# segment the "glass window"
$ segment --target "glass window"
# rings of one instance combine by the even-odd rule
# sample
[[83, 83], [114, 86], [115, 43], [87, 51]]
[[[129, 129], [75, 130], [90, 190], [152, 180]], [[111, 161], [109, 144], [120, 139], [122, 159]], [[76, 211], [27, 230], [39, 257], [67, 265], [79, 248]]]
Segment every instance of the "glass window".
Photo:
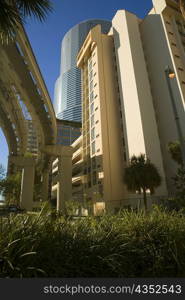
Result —
[[92, 159], [92, 168], [95, 169], [96, 169], [96, 159], [95, 155]]
[[93, 70], [91, 70], [89, 74], [89, 80], [91, 80], [93, 76]]
[[91, 131], [91, 140], [94, 140], [95, 138], [95, 129], [94, 127]]
[[66, 130], [66, 129], [62, 131], [62, 135], [65, 136], [69, 136], [70, 134], [70, 130]]
[[92, 142], [91, 146], [92, 148], [92, 155], [95, 154], [95, 142], [96, 141]]
[[93, 185], [95, 185], [97, 181], [96, 172], [95, 170], [93, 173]]
[[99, 172], [98, 175], [99, 180], [100, 179], [104, 178], [104, 172]]
[[91, 103], [94, 99], [94, 94], [93, 90], [90, 94], [90, 101]]
[[94, 125], [94, 115], [92, 115], [91, 118], [91, 127], [95, 126]]
[[94, 112], [94, 103], [92, 103], [90, 107], [91, 114], [95, 113]]
[[89, 181], [88, 184], [88, 188], [92, 187], [91, 186], [91, 181]]
[[90, 83], [90, 93], [93, 89], [93, 79]]
[[89, 63], [89, 70], [93, 69], [92, 68], [92, 60], [90, 58]]

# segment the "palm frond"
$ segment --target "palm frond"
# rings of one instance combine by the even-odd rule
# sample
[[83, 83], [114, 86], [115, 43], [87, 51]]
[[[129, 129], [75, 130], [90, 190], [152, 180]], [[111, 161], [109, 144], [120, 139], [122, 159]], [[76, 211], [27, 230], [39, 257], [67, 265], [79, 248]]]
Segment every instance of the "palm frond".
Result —
[[16, 5], [18, 9], [20, 14], [21, 14], [25, 17], [28, 16], [32, 16], [32, 15], [37, 18], [41, 21], [45, 20], [46, 17], [48, 12], [52, 11], [53, 7], [51, 1], [47, 0], [16, 0]]
[[12, 5], [11, 2], [1, 1], [0, 2], [0, 40], [4, 43], [8, 42], [11, 38], [12, 39], [17, 28], [17, 24], [21, 22], [21, 16], [15, 8], [16, 7]]
[[7, 43], [11, 40], [13, 40], [19, 24], [23, 24], [24, 23], [27, 16], [33, 16], [41, 21], [44, 21], [46, 17], [48, 12], [52, 11], [52, 4], [50, 0], [0, 0], [0, 41], [2, 44]]

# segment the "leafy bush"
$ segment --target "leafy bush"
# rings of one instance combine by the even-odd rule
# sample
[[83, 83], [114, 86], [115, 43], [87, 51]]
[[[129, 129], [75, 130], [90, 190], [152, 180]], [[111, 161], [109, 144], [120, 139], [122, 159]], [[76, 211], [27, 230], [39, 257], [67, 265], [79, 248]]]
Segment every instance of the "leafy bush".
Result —
[[4, 219], [0, 244], [0, 277], [185, 277], [185, 216], [180, 212], [167, 212], [156, 207], [151, 214], [138, 213], [127, 211], [122, 212], [116, 216], [108, 215], [97, 218], [93, 217], [79, 218], [72, 221], [59, 216], [54, 218], [47, 212], [35, 215], [18, 215], [14, 217], [10, 217], [10, 220]]

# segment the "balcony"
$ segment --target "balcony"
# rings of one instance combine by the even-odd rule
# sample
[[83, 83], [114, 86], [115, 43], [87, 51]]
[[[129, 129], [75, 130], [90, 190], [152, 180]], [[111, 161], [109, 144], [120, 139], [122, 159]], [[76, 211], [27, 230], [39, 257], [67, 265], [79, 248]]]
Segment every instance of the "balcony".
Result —
[[72, 180], [72, 184], [73, 186], [77, 186], [82, 184], [82, 176], [75, 176], [77, 177], [73, 177]]
[[80, 160], [82, 159], [82, 148], [79, 148], [78, 150], [74, 152], [72, 159], [72, 163], [74, 164]]

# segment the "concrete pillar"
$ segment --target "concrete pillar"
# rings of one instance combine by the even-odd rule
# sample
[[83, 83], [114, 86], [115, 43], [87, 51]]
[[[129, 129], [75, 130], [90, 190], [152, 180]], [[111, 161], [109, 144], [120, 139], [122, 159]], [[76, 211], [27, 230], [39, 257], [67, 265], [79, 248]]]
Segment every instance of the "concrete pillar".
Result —
[[35, 167], [35, 163], [33, 158], [23, 158], [23, 163], [22, 178], [21, 189], [20, 204], [21, 208], [23, 208], [29, 211], [33, 209], [33, 201], [34, 183]]
[[58, 164], [58, 178], [57, 197], [57, 211], [63, 211], [64, 213], [66, 212], [65, 207], [65, 202], [71, 200], [72, 198], [72, 151], [68, 151], [68, 153], [60, 155], [58, 159], [59, 159]]
[[12, 157], [10, 154], [8, 163], [9, 167], [9, 174], [7, 175], [15, 174], [17, 171], [22, 169], [22, 178], [21, 187], [20, 204], [21, 208], [23, 208], [27, 210], [32, 210], [33, 206], [33, 199], [34, 185], [35, 165], [35, 160], [33, 157], [13, 156]]
[[49, 170], [45, 170], [43, 174], [42, 175], [42, 201], [46, 201], [48, 200], [49, 186]]
[[46, 145], [42, 151], [45, 153], [54, 157], [58, 157], [58, 164], [57, 195], [57, 211], [63, 211], [65, 214], [65, 202], [72, 199], [72, 159], [73, 149], [71, 146], [53, 145]]

